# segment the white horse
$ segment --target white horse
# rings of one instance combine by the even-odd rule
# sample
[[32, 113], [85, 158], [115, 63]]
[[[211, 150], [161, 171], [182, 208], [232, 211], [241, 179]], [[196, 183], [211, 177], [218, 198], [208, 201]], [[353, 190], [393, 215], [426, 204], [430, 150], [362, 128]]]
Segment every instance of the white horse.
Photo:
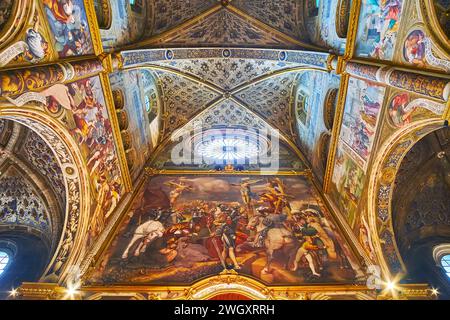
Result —
[[[267, 256], [267, 260], [265, 268], [264, 267], [263, 272], [268, 273], [271, 271], [270, 265], [273, 259], [273, 255], [274, 251], [282, 249], [288, 249], [287, 252], [291, 252], [295, 244], [295, 240], [293, 236], [291, 231], [284, 227], [275, 227], [268, 230], [267, 234], [264, 240], [264, 245], [266, 252]], [[250, 230], [256, 230], [255, 245], [260, 233], [267, 227], [263, 222], [266, 217], [262, 215], [255, 215], [250, 218], [247, 227]], [[290, 260], [290, 256], [289, 255], [288, 264]]]
[[142, 224], [137, 227], [132, 238], [124, 252], [123, 251], [122, 259], [126, 259], [128, 257], [129, 251], [132, 246], [136, 241], [141, 240], [134, 253], [134, 256], [138, 256], [145, 251], [148, 245], [156, 239], [162, 237], [165, 231], [165, 229], [162, 223], [154, 220], [150, 220]]

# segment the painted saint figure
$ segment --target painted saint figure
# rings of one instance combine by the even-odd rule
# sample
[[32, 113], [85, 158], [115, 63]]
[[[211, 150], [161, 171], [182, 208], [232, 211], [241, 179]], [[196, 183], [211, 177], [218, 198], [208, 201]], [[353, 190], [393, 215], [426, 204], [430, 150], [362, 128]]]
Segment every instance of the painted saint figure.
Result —
[[[241, 178], [241, 183], [236, 186], [240, 186], [240, 191], [242, 199], [246, 207], [248, 216], [253, 214], [253, 208], [251, 203], [253, 196], [254, 198], [254, 194], [251, 190], [251, 186], [260, 182], [262, 180], [252, 180], [249, 178]], [[236, 185], [234, 184], [230, 184], [234, 186]]]
[[184, 191], [191, 191], [193, 187], [186, 185], [182, 180], [178, 181], [180, 182], [170, 181], [164, 184], [172, 188], [169, 195], [171, 207], [174, 208], [175, 203], [180, 196], [181, 196]]

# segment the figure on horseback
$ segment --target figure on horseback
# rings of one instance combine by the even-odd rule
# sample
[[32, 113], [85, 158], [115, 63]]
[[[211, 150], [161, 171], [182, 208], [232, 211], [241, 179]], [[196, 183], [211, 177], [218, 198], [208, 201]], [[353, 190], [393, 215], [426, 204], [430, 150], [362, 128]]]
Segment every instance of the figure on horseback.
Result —
[[266, 265], [263, 271], [267, 273], [271, 272], [271, 263], [273, 259], [273, 255], [276, 250], [284, 249], [289, 257], [289, 252], [292, 252], [295, 240], [291, 232], [286, 227], [284, 224], [287, 218], [287, 214], [278, 214], [268, 213], [270, 212], [268, 208], [261, 207], [257, 208], [257, 214], [250, 218], [247, 225], [247, 229], [256, 231], [255, 239], [249, 244], [253, 248], [264, 248], [267, 255], [267, 260]]

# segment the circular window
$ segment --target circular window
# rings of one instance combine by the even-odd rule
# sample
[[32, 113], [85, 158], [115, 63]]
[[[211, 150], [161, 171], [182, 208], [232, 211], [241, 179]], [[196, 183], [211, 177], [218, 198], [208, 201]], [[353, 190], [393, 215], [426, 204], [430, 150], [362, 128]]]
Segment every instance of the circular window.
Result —
[[8, 266], [10, 262], [10, 257], [9, 253], [5, 251], [0, 249], [0, 276], [2, 275]]
[[205, 132], [193, 139], [194, 150], [195, 154], [199, 155], [209, 163], [222, 164], [244, 164], [248, 162], [257, 163], [260, 156], [267, 154], [271, 149], [271, 143], [267, 138], [249, 130], [234, 129], [216, 130], [212, 129]]
[[450, 254], [447, 254], [441, 258], [441, 265], [444, 270], [444, 271], [449, 278], [450, 278]]
[[242, 134], [240, 132], [236, 134], [225, 135], [221, 134], [206, 134], [195, 149], [198, 154], [206, 158], [216, 161], [229, 163], [233, 163], [235, 161], [241, 161], [247, 159], [252, 159], [258, 156], [260, 149], [257, 140], [248, 135]]

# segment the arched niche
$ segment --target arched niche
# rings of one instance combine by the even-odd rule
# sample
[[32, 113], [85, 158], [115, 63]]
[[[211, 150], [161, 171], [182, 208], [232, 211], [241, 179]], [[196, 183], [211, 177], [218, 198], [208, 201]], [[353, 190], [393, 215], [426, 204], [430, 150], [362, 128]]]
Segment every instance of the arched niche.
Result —
[[402, 162], [406, 155], [422, 138], [435, 131], [444, 127], [444, 121], [440, 119], [428, 119], [415, 122], [394, 133], [381, 147], [376, 158], [370, 175], [368, 193], [368, 222], [371, 232], [376, 255], [384, 276], [390, 279], [399, 274], [406, 274], [407, 270], [399, 250], [395, 235], [392, 210], [392, 196], [395, 189], [395, 183], [397, 174]]
[[336, 108], [337, 100], [337, 98], [339, 90], [338, 88], [332, 88], [327, 92], [324, 103], [324, 109], [323, 114], [325, 127], [329, 130], [331, 130], [333, 126]]
[[326, 170], [326, 169], [329, 152], [330, 145], [331, 141], [331, 134], [328, 132], [323, 132], [320, 137], [318, 143], [318, 159], [320, 159], [321, 160], [320, 165], [320, 169], [324, 174]]
[[50, 147], [64, 175], [64, 180], [67, 202], [64, 211], [62, 234], [57, 244], [53, 254], [44, 271], [40, 277], [40, 281], [58, 283], [62, 283], [71, 278], [76, 278], [78, 274], [77, 267], [80, 263], [82, 258], [82, 247], [85, 241], [90, 212], [89, 183], [88, 179], [89, 175], [78, 147], [68, 131], [60, 122], [33, 108], [24, 106], [20, 109], [7, 106], [0, 106], [0, 118], [17, 122], [32, 130], [42, 138]]
[[336, 34], [337, 34], [339, 38], [347, 38], [350, 14], [351, 6], [351, 0], [339, 0], [337, 5], [336, 12]]
[[94, 0], [94, 6], [97, 18], [98, 25], [100, 29], [102, 29], [106, 30], [110, 28], [112, 23], [112, 12], [110, 0]]

